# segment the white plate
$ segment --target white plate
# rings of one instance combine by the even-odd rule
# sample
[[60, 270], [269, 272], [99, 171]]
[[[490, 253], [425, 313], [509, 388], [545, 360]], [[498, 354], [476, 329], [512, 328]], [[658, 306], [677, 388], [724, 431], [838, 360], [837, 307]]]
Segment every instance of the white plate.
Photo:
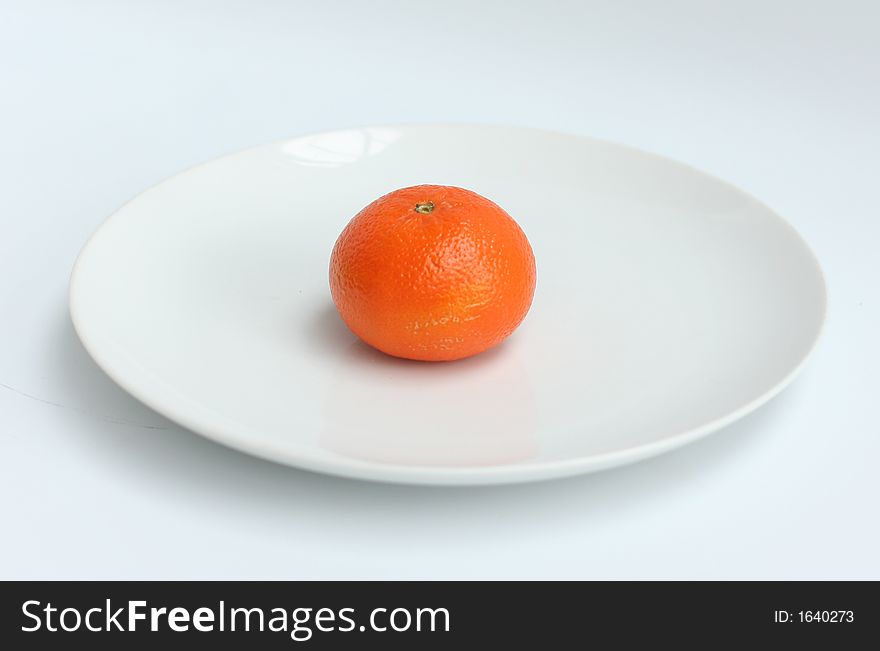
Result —
[[[408, 483], [475, 484], [536, 480], [593, 471], [645, 458], [690, 442], [747, 414], [781, 390], [802, 366], [819, 335], [825, 312], [825, 285], [815, 257], [793, 229], [761, 203], [729, 185], [683, 165], [622, 146], [539, 130], [475, 126], [372, 127], [318, 134], [246, 150], [190, 169], [144, 192], [114, 214], [89, 241], [76, 263], [71, 282], [71, 313], [78, 333], [93, 358], [115, 381], [146, 404], [192, 430], [239, 450], [302, 468], [358, 478]], [[328, 258], [337, 235], [359, 208], [392, 189], [422, 183], [452, 184], [472, 189], [496, 201], [518, 220], [534, 245], [539, 281], [532, 310], [519, 330], [502, 347], [468, 360], [435, 364], [395, 360], [366, 347], [344, 328], [330, 301], [327, 276]]]

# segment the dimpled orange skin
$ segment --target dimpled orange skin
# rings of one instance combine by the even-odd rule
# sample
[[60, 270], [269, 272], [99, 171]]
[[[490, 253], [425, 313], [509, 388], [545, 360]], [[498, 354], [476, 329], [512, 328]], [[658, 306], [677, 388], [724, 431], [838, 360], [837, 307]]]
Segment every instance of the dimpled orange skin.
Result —
[[531, 306], [536, 282], [536, 266], [531, 246], [518, 224], [500, 206], [469, 190], [450, 186], [421, 185], [396, 190], [369, 204], [352, 219], [337, 240], [330, 260], [330, 286], [334, 303], [347, 326], [366, 343], [391, 356], [424, 361], [449, 361], [472, 356], [499, 344], [518, 327]]

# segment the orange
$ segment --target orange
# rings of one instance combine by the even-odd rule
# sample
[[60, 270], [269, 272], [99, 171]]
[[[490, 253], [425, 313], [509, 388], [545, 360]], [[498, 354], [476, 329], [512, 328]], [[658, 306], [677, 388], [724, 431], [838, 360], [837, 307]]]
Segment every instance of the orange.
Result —
[[397, 190], [374, 201], [357, 214], [338, 237], [330, 260], [330, 284], [333, 300], [345, 324], [366, 343], [390, 355], [414, 360], [439, 361], [460, 359], [480, 353], [502, 342], [518, 327], [531, 306], [536, 280], [535, 262], [531, 246], [518, 224], [497, 204], [467, 189], [438, 185], [420, 185]]

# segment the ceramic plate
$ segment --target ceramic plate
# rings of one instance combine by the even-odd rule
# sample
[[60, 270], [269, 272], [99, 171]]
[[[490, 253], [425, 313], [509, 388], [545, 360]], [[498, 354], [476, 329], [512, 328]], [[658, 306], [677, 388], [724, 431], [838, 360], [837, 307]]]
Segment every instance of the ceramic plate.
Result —
[[[475, 126], [368, 127], [323, 133], [249, 149], [190, 169], [144, 192], [116, 212], [85, 245], [71, 279], [71, 312], [77, 332], [95, 361], [130, 394], [185, 427], [228, 446], [291, 466], [362, 479], [425, 484], [479, 484], [537, 480], [603, 469], [665, 452], [720, 428], [765, 403], [794, 377], [818, 339], [826, 307], [821, 269], [805, 243], [785, 221], [744, 192], [687, 166], [633, 149], [581, 137], [528, 129]], [[520, 223], [532, 243], [539, 271], [534, 305], [520, 329], [500, 347], [464, 361], [434, 364], [394, 360], [361, 344], [341, 323], [330, 300], [327, 275], [331, 247], [351, 216], [375, 198], [396, 188], [423, 183], [461, 185], [495, 200]]]

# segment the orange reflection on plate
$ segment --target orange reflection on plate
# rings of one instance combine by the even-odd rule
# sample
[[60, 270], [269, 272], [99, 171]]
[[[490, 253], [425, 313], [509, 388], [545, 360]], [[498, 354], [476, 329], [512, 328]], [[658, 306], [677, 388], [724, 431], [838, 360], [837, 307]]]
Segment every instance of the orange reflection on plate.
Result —
[[537, 456], [535, 399], [521, 352], [512, 340], [492, 350], [465, 360], [433, 363], [397, 359], [377, 351], [358, 341], [351, 343], [339, 360], [329, 387], [320, 444], [335, 453], [357, 459], [390, 464], [455, 467], [511, 464]]

